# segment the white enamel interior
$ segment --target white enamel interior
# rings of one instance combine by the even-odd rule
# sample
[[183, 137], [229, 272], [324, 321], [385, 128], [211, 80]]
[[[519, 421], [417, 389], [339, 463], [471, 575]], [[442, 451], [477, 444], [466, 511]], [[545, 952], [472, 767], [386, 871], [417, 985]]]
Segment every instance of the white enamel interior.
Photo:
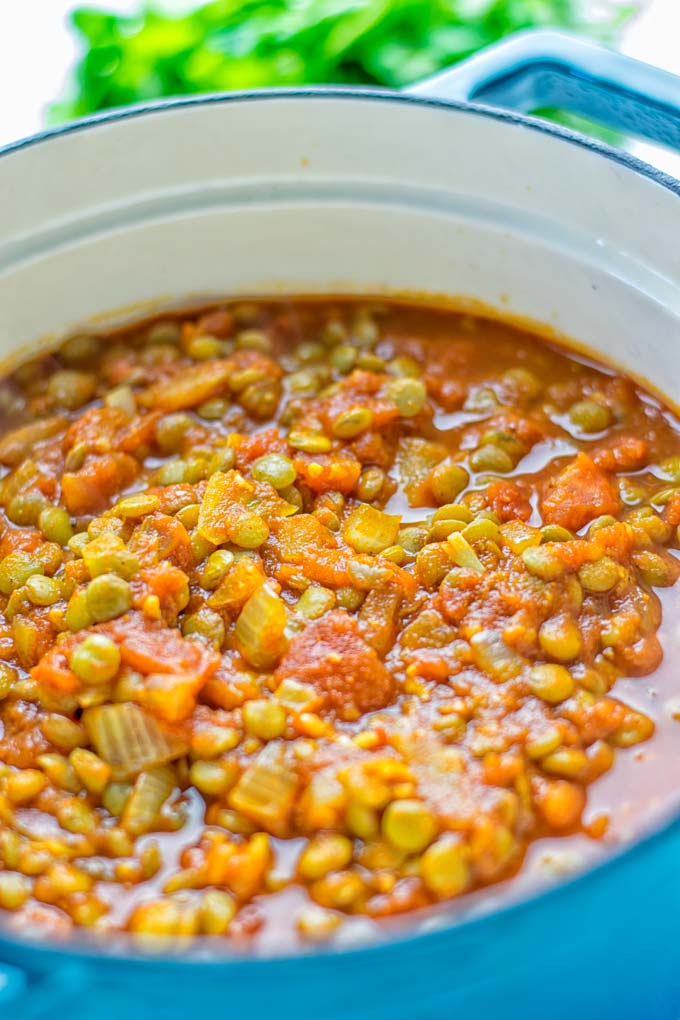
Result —
[[82, 128], [16, 150], [0, 158], [0, 358], [137, 303], [166, 304], [198, 295], [394, 290], [470, 297], [507, 313], [541, 321], [646, 379], [680, 403], [680, 373], [675, 369], [680, 341], [680, 200], [672, 191], [603, 155], [523, 125], [465, 111], [381, 97], [327, 95], [232, 99], [160, 109]]

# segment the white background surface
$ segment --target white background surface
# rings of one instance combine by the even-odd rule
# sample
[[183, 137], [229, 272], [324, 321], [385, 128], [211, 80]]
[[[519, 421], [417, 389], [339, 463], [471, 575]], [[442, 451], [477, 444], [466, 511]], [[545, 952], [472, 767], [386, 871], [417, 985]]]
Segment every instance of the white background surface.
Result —
[[[66, 25], [66, 14], [75, 5], [67, 0], [0, 0], [0, 145], [35, 132], [44, 126], [45, 105], [61, 94], [68, 71], [76, 54], [75, 42]], [[645, 11], [628, 30], [621, 48], [632, 55], [680, 74], [680, 0], [647, 0]], [[645, 145], [635, 145], [636, 154], [680, 177], [680, 156]], [[135, 9], [140, 0], [107, 0], [106, 6], [122, 12]], [[179, 8], [191, 7], [191, 0], [163, 0], [163, 7]]]

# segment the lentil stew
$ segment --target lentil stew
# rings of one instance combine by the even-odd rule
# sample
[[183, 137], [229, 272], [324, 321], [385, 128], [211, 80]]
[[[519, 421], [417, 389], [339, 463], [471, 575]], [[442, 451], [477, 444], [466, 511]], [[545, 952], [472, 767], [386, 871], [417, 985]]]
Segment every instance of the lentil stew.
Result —
[[[333, 939], [357, 917], [374, 930], [387, 918], [457, 898], [503, 880], [518, 881], [533, 851], [546, 840], [600, 846], [618, 838], [614, 813], [593, 809], [606, 773], [626, 775], [632, 756], [662, 740], [662, 726], [628, 694], [639, 678], [662, 675], [661, 598], [680, 576], [680, 428], [671, 412], [631, 380], [508, 325], [447, 310], [395, 302], [302, 299], [235, 302], [138, 324], [107, 335], [79, 335], [14, 370], [0, 391], [0, 912], [13, 928], [60, 934], [78, 928], [152, 935], [222, 937], [225, 945], [256, 944], [270, 932], [311, 943]], [[642, 818], [649, 791], [641, 789], [633, 814]]]

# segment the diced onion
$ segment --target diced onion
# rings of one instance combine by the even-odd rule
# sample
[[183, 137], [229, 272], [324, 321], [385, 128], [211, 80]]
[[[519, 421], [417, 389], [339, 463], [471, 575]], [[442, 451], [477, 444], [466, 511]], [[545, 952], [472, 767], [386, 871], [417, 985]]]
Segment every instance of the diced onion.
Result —
[[267, 585], [263, 584], [250, 597], [244, 606], [237, 620], [235, 632], [236, 642], [240, 652], [251, 665], [258, 669], [267, 669], [272, 667], [286, 650], [287, 642], [285, 631], [288, 622], [285, 606], [280, 597]]
[[83, 720], [93, 744], [100, 757], [111, 765], [113, 779], [119, 781], [179, 757], [188, 750], [188, 744], [176, 735], [163, 729], [156, 720], [133, 703], [126, 702], [118, 704], [108, 704], [90, 708], [84, 713]]

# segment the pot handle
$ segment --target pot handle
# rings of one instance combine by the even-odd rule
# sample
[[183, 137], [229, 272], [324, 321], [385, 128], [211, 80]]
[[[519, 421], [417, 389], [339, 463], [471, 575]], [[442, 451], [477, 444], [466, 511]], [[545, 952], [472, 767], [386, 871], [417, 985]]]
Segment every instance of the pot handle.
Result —
[[471, 101], [526, 113], [545, 107], [556, 108], [580, 115], [618, 132], [647, 139], [680, 150], [680, 77], [575, 36], [551, 31], [536, 30], [518, 33], [486, 49], [455, 66], [409, 88], [407, 93], [435, 99]]

